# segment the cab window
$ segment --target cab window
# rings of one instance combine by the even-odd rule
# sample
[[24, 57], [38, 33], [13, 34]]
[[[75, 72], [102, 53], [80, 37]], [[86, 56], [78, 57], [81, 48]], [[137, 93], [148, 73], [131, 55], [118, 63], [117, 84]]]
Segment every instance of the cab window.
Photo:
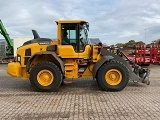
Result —
[[83, 52], [85, 48], [85, 47], [88, 43], [86, 33], [85, 35], [85, 30], [84, 29], [80, 29], [80, 52]]
[[66, 23], [68, 24], [63, 23], [65, 24], [62, 24], [61, 32], [62, 34], [62, 45], [72, 45], [76, 53], [77, 52], [84, 52], [85, 48], [85, 47], [88, 43], [88, 36], [86, 27], [82, 24], [83, 25], [79, 24], [74, 23], [76, 24], [73, 23], [71, 24]]
[[77, 24], [62, 24], [62, 45], [72, 45], [75, 51], [77, 51], [77, 31], [78, 27], [77, 29]]

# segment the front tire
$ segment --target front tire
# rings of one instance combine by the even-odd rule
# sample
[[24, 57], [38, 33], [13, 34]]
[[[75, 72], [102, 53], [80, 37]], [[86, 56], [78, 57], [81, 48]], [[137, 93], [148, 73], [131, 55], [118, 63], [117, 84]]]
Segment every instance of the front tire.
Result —
[[56, 91], [58, 87], [59, 87], [62, 82], [62, 75], [60, 70], [58, 66], [51, 62], [41, 62], [34, 66], [30, 73], [30, 82], [33, 87], [38, 91], [44, 92], [48, 91], [49, 92]]
[[96, 78], [98, 83], [103, 90], [108, 91], [119, 91], [125, 88], [128, 83], [129, 79], [129, 73], [126, 67], [121, 62], [114, 60], [110, 61], [109, 61], [102, 66], [100, 68], [98, 71]]

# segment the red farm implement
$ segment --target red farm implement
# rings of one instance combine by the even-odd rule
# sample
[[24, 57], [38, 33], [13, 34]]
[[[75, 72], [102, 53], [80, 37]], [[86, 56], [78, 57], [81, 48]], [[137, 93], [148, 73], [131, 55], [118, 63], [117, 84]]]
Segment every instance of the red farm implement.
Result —
[[158, 44], [153, 43], [151, 44], [150, 45], [150, 59], [152, 64], [156, 64], [160, 63], [160, 45]]
[[149, 66], [151, 64], [156, 64], [160, 63], [160, 45], [153, 43], [151, 43], [150, 46], [147, 47], [145, 44], [137, 44], [135, 47], [135, 52], [131, 54], [128, 54], [127, 57], [131, 60], [135, 62], [136, 64], [140, 65], [144, 65]]

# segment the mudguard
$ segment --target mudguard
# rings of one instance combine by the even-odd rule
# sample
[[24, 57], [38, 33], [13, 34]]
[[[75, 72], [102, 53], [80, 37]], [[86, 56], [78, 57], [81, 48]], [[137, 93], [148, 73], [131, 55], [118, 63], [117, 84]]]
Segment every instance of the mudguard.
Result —
[[102, 56], [102, 58], [94, 65], [93, 72], [93, 77], [94, 79], [96, 75], [98, 70], [102, 65], [103, 64], [109, 60], [113, 59], [121, 62], [128, 68], [130, 67], [126, 61], [122, 58], [110, 52], [104, 48], [101, 48], [100, 52]]
[[98, 70], [105, 62], [111, 59], [113, 59], [113, 57], [108, 55], [106, 56], [104, 56], [94, 65], [93, 70], [93, 78], [95, 78]]
[[128, 58], [127, 57], [122, 51], [121, 52], [119, 48], [117, 51], [117, 55], [114, 54], [103, 48], [100, 51], [100, 52], [102, 56], [102, 57], [95, 65], [93, 69], [93, 78], [95, 78], [98, 70], [103, 64], [109, 60], [113, 59], [119, 61], [126, 66], [129, 72], [129, 76], [130, 80], [134, 81], [135, 82], [139, 82], [139, 81], [143, 83], [146, 83], [148, 85], [150, 84], [149, 77], [150, 70], [148, 69], [143, 68], [140, 66], [136, 64]]
[[46, 52], [38, 52], [32, 55], [27, 62], [26, 67], [26, 72], [29, 72], [30, 66], [30, 65], [32, 61], [35, 57], [35, 56], [40, 55], [52, 55], [55, 59], [56, 61], [57, 59], [57, 63], [58, 62], [62, 72], [64, 73], [64, 64], [62, 60], [58, 57], [56, 53], [52, 51], [53, 52], [48, 51]]

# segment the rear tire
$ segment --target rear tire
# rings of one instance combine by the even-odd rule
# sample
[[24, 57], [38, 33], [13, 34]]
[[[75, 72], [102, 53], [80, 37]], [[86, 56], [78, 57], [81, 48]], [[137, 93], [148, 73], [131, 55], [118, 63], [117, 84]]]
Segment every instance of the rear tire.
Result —
[[56, 91], [58, 87], [59, 87], [62, 82], [62, 75], [60, 70], [58, 66], [51, 62], [41, 62], [34, 66], [30, 73], [30, 82], [33, 87], [38, 91], [44, 92], [48, 91], [49, 92]]
[[106, 91], [119, 91], [125, 88], [128, 83], [129, 79], [129, 73], [126, 67], [121, 62], [114, 60], [110, 61], [109, 61], [102, 66], [100, 68], [98, 71], [96, 78], [97, 78], [97, 81], [101, 88]]

